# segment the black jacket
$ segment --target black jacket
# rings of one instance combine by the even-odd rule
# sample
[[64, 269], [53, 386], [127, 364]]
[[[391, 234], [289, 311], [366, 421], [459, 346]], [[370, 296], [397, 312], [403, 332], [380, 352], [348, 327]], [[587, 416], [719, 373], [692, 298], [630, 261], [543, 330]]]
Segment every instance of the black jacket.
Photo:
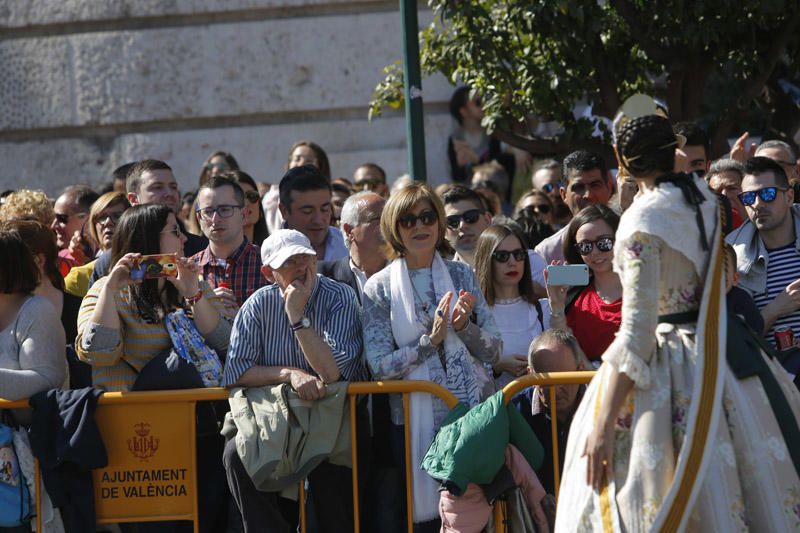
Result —
[[349, 286], [355, 291], [359, 304], [362, 304], [362, 295], [355, 275], [350, 268], [350, 260], [349, 256], [336, 261], [321, 262], [318, 266], [318, 271], [321, 275]]
[[31, 397], [30, 404], [34, 409], [30, 431], [30, 440], [32, 452], [39, 461], [45, 487], [55, 507], [60, 508], [66, 531], [86, 532], [95, 530], [95, 509], [91, 469], [105, 467], [108, 461], [106, 450], [94, 418], [98, 398], [103, 392], [98, 389], [86, 388], [77, 390], [52, 390], [39, 393]]

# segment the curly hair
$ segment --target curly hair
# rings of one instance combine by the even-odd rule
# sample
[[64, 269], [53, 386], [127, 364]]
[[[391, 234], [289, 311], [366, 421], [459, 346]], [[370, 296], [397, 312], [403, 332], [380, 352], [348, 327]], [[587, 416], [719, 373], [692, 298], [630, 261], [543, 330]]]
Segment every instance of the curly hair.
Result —
[[631, 120], [623, 125], [617, 139], [617, 148], [622, 165], [634, 176], [646, 174], [651, 172], [668, 173], [672, 172], [674, 168], [675, 150], [678, 142], [668, 119], [658, 115], [648, 115]]
[[25, 220], [34, 220], [43, 224], [48, 227], [52, 224], [55, 216], [53, 205], [44, 192], [40, 190], [35, 190], [21, 189], [7, 196], [0, 210], [0, 221]]

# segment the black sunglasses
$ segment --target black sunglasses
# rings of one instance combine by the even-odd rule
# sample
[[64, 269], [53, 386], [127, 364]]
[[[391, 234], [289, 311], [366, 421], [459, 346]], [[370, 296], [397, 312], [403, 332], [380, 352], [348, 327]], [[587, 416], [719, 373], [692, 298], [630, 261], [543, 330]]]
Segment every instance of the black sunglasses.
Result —
[[[68, 224], [71, 214], [55, 213], [54, 216], [55, 220], [64, 225]], [[79, 212], [81, 213], [76, 213], [73, 215], [78, 216], [84, 216], [88, 213], [84, 212]]]
[[576, 243], [575, 246], [581, 256], [585, 256], [591, 253], [595, 245], [600, 252], [608, 252], [613, 250], [614, 239], [611, 237], [604, 237], [594, 241], [584, 241]]
[[417, 221], [421, 221], [424, 226], [430, 226], [435, 225], [438, 219], [437, 215], [434, 211], [428, 210], [418, 215], [408, 214], [400, 216], [398, 219], [399, 225], [406, 229], [410, 229], [416, 226]]
[[530, 217], [532, 217], [538, 214], [546, 214], [550, 213], [551, 209], [550, 205], [544, 204], [538, 205], [530, 205], [523, 208], [521, 212]]
[[757, 196], [764, 202], [769, 203], [773, 202], [776, 199], [778, 190], [784, 192], [789, 189], [786, 189], [775, 187], [766, 187], [753, 191], [749, 191], [738, 194], [738, 197], [745, 206], [750, 206], [754, 204]]
[[252, 191], [248, 191], [244, 193], [246, 200], [252, 203], [256, 203], [260, 200], [260, 196], [258, 192]]
[[475, 224], [479, 219], [482, 213], [483, 212], [479, 209], [466, 210], [463, 214], [457, 214], [446, 216], [447, 225], [452, 229], [457, 229], [463, 219], [466, 224]]
[[509, 259], [512, 255], [517, 262], [523, 262], [527, 256], [527, 251], [523, 249], [516, 249], [511, 251], [500, 250], [493, 252], [492, 256], [494, 260], [500, 263], [507, 263]]

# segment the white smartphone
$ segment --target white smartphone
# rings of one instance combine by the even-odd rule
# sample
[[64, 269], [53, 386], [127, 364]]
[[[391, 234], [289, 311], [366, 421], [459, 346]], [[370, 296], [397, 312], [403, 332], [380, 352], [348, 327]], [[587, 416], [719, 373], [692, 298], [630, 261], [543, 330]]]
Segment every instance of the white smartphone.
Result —
[[585, 286], [589, 284], [589, 270], [588, 266], [584, 264], [578, 265], [555, 265], [547, 266], [547, 284], [555, 286], [567, 285], [568, 286]]

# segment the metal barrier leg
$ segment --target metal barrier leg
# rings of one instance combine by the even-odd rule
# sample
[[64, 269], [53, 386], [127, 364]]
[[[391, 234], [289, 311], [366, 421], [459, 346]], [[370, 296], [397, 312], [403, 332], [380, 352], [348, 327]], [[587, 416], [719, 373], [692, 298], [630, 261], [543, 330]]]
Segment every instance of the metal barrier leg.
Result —
[[409, 399], [409, 393], [403, 393], [404, 421], [405, 464], [406, 486], [407, 514], [407, 529], [408, 533], [413, 533], [413, 496], [412, 487], [413, 483], [412, 470], [411, 450], [410, 427], [410, 421], [409, 412], [410, 408]]
[[354, 533], [360, 533], [359, 499], [357, 447], [357, 436], [356, 395], [350, 395], [349, 399], [350, 401], [351, 439], [352, 445], [352, 471], [353, 507]]
[[42, 488], [40, 468], [38, 459], [34, 459], [34, 473], [35, 495], [35, 506], [36, 520], [35, 518], [37, 532], [42, 532], [42, 525], [41, 492]]
[[559, 471], [559, 458], [558, 441], [557, 426], [556, 403], [556, 391], [555, 386], [550, 386], [549, 394], [550, 398], [551, 430], [553, 457], [554, 468], [553, 472], [554, 476], [554, 494], [556, 503], [558, 499], [560, 478]]
[[298, 503], [299, 507], [300, 527], [300, 533], [306, 533], [306, 520], [305, 505], [306, 501], [305, 484], [305, 480], [301, 480], [299, 484]]

